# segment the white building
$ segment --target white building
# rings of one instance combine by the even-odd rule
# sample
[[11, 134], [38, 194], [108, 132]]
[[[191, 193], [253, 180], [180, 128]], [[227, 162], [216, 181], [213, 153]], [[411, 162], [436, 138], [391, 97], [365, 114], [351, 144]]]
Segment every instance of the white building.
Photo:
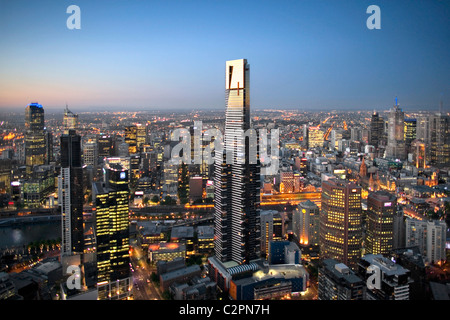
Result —
[[443, 260], [446, 260], [446, 254], [445, 250], [446, 240], [446, 232], [447, 226], [445, 221], [436, 220], [430, 221], [426, 221], [409, 218], [406, 218], [406, 224], [405, 237], [406, 247], [414, 246], [418, 246], [421, 253], [424, 257], [427, 264], [429, 264]]

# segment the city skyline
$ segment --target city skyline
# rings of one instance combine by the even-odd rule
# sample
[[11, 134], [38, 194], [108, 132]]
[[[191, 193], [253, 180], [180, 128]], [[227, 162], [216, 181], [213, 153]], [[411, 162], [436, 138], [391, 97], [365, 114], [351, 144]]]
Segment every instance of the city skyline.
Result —
[[[450, 300], [450, 113], [449, 102], [450, 64], [450, 3], [443, 1], [414, 2], [385, 0], [340, 2], [303, 0], [269, 1], [140, 1], [136, 0], [56, 2], [51, 0], [11, 2], [0, 0], [0, 135], [0, 300], [160, 300], [184, 302], [161, 311], [184, 315], [235, 314], [227, 308], [235, 306], [239, 314], [265, 314], [273, 300]], [[209, 301], [225, 304], [221, 310], [209, 305]], [[206, 303], [207, 307], [189, 305], [191, 301]]]
[[[44, 105], [32, 102], [22, 115], [25, 126], [12, 115], [5, 115], [0, 152], [0, 225], [12, 239], [1, 238], [0, 281], [7, 284], [4, 299], [83, 300], [350, 300], [387, 300], [446, 299], [444, 277], [449, 277], [450, 161], [449, 116], [441, 113], [405, 113], [399, 108], [397, 97], [391, 111], [382, 118], [372, 112], [293, 112], [269, 110], [250, 117], [250, 65], [246, 59], [225, 61], [225, 117], [210, 112], [152, 114], [122, 111], [80, 117], [65, 107], [63, 117], [44, 118]], [[260, 161], [252, 162], [252, 143], [254, 135], [261, 128], [270, 128], [271, 168], [274, 155], [277, 159], [274, 170], [262, 172], [265, 139], [262, 135], [255, 151]], [[198, 151], [208, 151], [212, 144], [194, 141], [201, 135], [216, 137], [218, 127], [224, 130], [224, 147], [215, 149], [215, 163], [197, 159]], [[31, 223], [35, 229], [51, 220], [59, 224], [57, 238], [47, 233], [32, 242], [17, 242]], [[180, 151], [179, 130], [186, 133], [182, 138], [191, 157], [177, 166], [172, 160]], [[41, 285], [24, 290], [23, 283], [31, 278]], [[18, 260], [9, 262], [14, 251]]]
[[[66, 25], [68, 2], [4, 2], [0, 4], [1, 61], [2, 75], [0, 82], [0, 110], [23, 108], [30, 102], [39, 101], [48, 110], [59, 109], [67, 104], [75, 110], [112, 110], [197, 109], [223, 109], [222, 76], [223, 62], [244, 56], [250, 60], [256, 71], [252, 77], [253, 108], [370, 110], [391, 108], [394, 97], [398, 95], [400, 107], [412, 110], [438, 109], [440, 100], [444, 101], [444, 110], [448, 109], [450, 64], [447, 58], [450, 51], [448, 14], [450, 7], [444, 0], [421, 3], [376, 1], [381, 11], [381, 29], [369, 30], [365, 24], [369, 16], [365, 11], [372, 3], [367, 1], [336, 4], [328, 1], [312, 2], [308, 1], [277, 4], [269, 1], [255, 3], [251, 1], [222, 3], [205, 1], [177, 2], [115, 2], [107, 5], [83, 1], [76, 1], [81, 10], [81, 30], [69, 30]], [[232, 19], [228, 18], [228, 12], [233, 12]], [[34, 20], [40, 23], [21, 23]]]

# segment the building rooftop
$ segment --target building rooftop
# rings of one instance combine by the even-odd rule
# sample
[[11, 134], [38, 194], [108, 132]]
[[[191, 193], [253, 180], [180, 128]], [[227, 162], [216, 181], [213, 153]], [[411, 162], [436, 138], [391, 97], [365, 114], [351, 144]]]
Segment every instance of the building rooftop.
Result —
[[179, 269], [163, 274], [160, 276], [163, 281], [167, 281], [168, 280], [177, 278], [184, 275], [188, 275], [195, 272], [201, 272], [200, 266], [198, 265], [193, 265], [191, 266], [190, 266]]
[[173, 227], [171, 233], [171, 239], [194, 238], [194, 227], [190, 226], [180, 226], [178, 227]]
[[37, 271], [43, 274], [48, 274], [53, 271], [58, 270], [60, 267], [61, 269], [61, 263], [57, 261], [53, 261], [51, 262], [46, 262], [37, 267], [36, 268]]
[[370, 264], [378, 266], [381, 270], [381, 271], [387, 275], [402, 275], [410, 271], [406, 269], [380, 254], [376, 255], [370, 254], [366, 254], [362, 259], [370, 263]]
[[323, 261], [323, 263], [324, 267], [335, 277], [338, 279], [342, 279], [347, 282], [350, 283], [357, 283], [362, 281], [362, 279], [357, 276], [353, 271], [344, 264], [340, 263], [333, 259], [327, 259]]
[[197, 229], [197, 234], [199, 239], [210, 239], [214, 238], [214, 228], [210, 226], [198, 226]]

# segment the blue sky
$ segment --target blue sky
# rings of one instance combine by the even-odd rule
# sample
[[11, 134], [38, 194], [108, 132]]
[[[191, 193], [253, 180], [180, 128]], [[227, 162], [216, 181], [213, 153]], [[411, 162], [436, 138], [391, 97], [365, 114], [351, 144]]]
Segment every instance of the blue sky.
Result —
[[[411, 1], [353, 0], [242, 1], [226, 0], [120, 0], [101, 1], [97, 0], [42, 0], [38, 1], [0, 0], [0, 108], [24, 108], [30, 101], [37, 101], [47, 108], [63, 108], [66, 103], [75, 111], [88, 108], [102, 108], [126, 110], [140, 109], [199, 108], [224, 109], [225, 60], [246, 58], [251, 66], [251, 108], [348, 109], [388, 109], [397, 95], [401, 106], [419, 109], [438, 108], [440, 98], [448, 109], [450, 102], [450, 0]], [[374, 4], [381, 8], [381, 30], [370, 30], [366, 27], [367, 7]], [[81, 30], [68, 30], [66, 8], [73, 3], [81, 8]]]

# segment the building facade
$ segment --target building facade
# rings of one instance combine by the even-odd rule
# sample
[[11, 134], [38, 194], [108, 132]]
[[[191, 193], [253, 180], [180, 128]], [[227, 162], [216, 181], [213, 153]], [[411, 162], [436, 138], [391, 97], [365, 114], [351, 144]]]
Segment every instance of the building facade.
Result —
[[259, 219], [260, 185], [260, 164], [254, 149], [259, 144], [253, 139], [257, 136], [250, 136], [247, 141], [245, 133], [250, 129], [250, 67], [246, 59], [226, 61], [226, 85], [225, 89], [226, 101], [226, 118], [224, 138], [224, 149], [222, 153], [216, 150], [215, 169], [215, 212], [214, 216], [215, 226], [215, 255], [221, 262], [234, 261], [239, 264], [243, 264], [260, 257], [260, 223]]
[[356, 267], [357, 261], [361, 257], [362, 233], [361, 188], [353, 183], [340, 180], [330, 179], [322, 183], [322, 192], [319, 241], [321, 259], [334, 259], [351, 267]]

